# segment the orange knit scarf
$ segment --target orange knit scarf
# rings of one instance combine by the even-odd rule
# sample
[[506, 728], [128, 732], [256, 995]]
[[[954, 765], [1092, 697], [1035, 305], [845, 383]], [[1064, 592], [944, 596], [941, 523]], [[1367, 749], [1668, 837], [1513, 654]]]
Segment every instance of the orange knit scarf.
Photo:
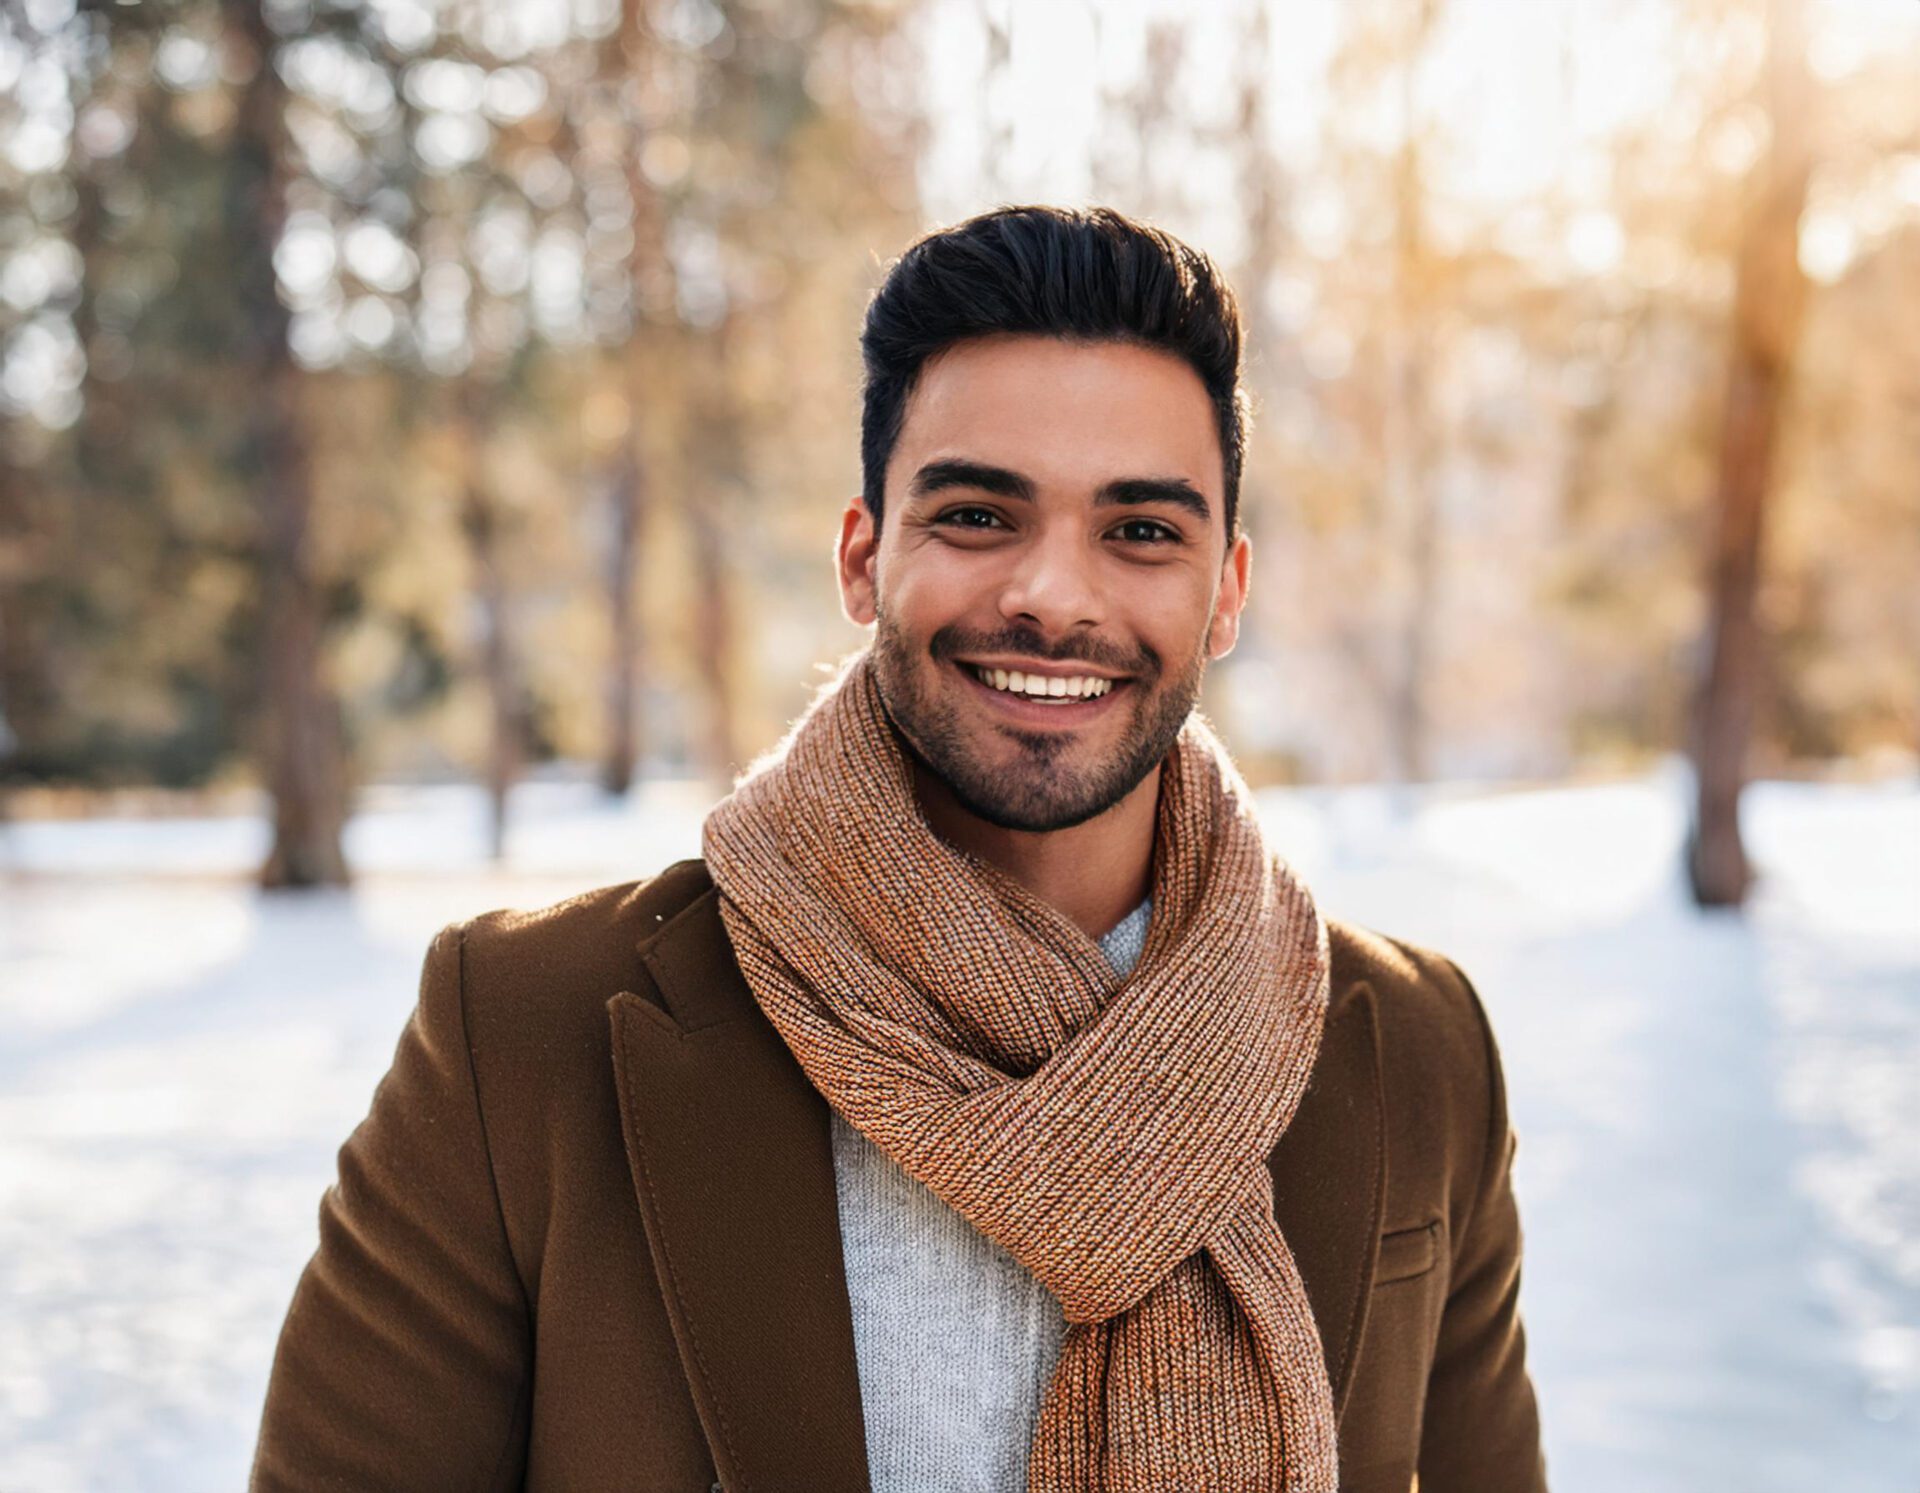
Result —
[[1319, 1046], [1328, 995], [1327, 935], [1308, 890], [1264, 844], [1245, 783], [1202, 718], [1190, 715], [1162, 769], [1148, 938], [1135, 971], [1118, 981], [1092, 938], [1007, 875], [936, 837], [915, 802], [909, 758], [883, 710], [868, 651], [859, 654], [705, 823], [704, 850], [738, 962], [754, 995], [818, 1090], [853, 1125], [1034, 1274], [1059, 1299], [1069, 1326], [1028, 1457], [1031, 1493], [1335, 1492], [1335, 1414], [1322, 1349], [1298, 1268], [1276, 1221], [1268, 1156], [1301, 1101]]

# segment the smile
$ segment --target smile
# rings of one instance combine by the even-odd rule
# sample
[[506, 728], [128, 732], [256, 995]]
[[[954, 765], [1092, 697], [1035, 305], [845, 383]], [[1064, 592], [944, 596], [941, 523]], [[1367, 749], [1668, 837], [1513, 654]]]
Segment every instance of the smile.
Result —
[[1116, 681], [1098, 676], [1048, 676], [970, 665], [965, 665], [980, 682], [995, 690], [1012, 693], [1035, 701], [1062, 702], [1096, 698], [1109, 692]]

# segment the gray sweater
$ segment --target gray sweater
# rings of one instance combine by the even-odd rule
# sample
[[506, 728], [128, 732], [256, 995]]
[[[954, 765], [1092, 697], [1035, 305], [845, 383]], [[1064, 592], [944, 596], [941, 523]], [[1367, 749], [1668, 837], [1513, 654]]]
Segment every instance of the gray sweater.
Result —
[[[873, 1493], [1020, 1493], [1025, 1487], [1027, 1456], [1045, 1392], [1067, 1329], [1058, 1303], [1029, 1272], [833, 1111], [831, 1129], [838, 1204]], [[1150, 898], [1098, 942], [1110, 963], [1123, 976], [1132, 970], [1143, 948], [1151, 910]]]

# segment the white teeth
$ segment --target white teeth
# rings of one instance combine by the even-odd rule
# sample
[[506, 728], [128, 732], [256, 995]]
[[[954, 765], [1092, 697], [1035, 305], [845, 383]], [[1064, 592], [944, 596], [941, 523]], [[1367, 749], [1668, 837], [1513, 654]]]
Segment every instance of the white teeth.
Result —
[[1091, 676], [1056, 677], [975, 666], [972, 672], [984, 683], [996, 689], [1022, 694], [1029, 698], [1049, 700], [1092, 699], [1110, 692], [1115, 681]]

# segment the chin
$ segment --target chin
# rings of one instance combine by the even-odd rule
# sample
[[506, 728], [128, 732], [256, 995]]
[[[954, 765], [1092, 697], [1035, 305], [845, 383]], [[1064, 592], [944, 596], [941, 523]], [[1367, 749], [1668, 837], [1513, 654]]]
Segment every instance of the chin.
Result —
[[963, 799], [963, 805], [978, 817], [999, 828], [1029, 833], [1048, 833], [1066, 830], [1088, 822], [1114, 807], [1120, 800], [1095, 801], [1089, 804], [1051, 802], [1035, 804], [993, 803], [970, 803]]
[[[1056, 737], [1047, 737], [995, 760], [989, 754], [966, 750], [950, 738], [935, 741], [932, 752], [916, 749], [925, 767], [946, 786], [960, 806], [978, 818], [1001, 829], [1038, 833], [1069, 829], [1096, 818], [1122, 802], [1152, 770], [1157, 758], [1142, 770], [1137, 762], [1123, 763], [1110, 758], [1081, 767], [1058, 763], [1060, 755], [1082, 755]], [[1049, 751], [1053, 760], [1035, 760], [1034, 751]]]

